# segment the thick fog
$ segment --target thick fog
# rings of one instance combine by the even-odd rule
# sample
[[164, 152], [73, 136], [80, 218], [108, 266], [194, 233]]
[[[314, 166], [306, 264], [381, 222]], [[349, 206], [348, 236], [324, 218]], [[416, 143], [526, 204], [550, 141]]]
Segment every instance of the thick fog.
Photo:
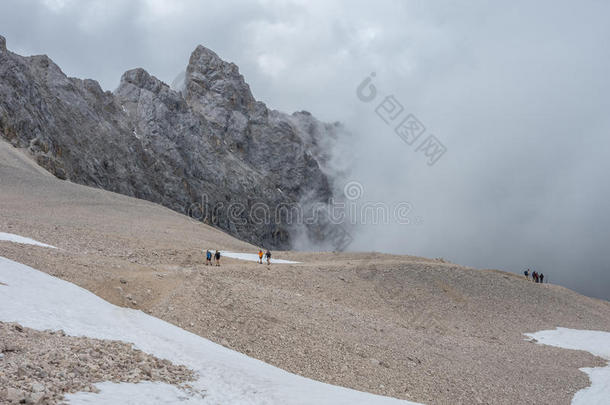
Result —
[[[348, 180], [362, 186], [359, 204], [370, 202], [392, 207], [408, 203], [408, 221], [396, 221], [392, 215], [388, 224], [358, 224], [353, 230], [354, 242], [349, 249], [403, 253], [433, 257], [482, 268], [496, 268], [520, 273], [527, 268], [543, 272], [548, 280], [589, 295], [610, 299], [610, 215], [608, 211], [610, 155], [610, 31], [608, 2], [508, 1], [503, 2], [473, 1], [463, 5], [453, 2], [397, 1], [261, 1], [257, 2], [141, 1], [14, 1], [0, 3], [0, 35], [6, 36], [8, 49], [21, 54], [47, 53], [70, 76], [96, 78], [106, 90], [114, 90], [123, 71], [140, 66], [169, 84], [185, 68], [190, 52], [200, 43], [238, 65], [257, 98], [282, 111], [308, 110], [321, 120], [343, 122], [353, 134], [337, 146], [338, 159], [353, 163]], [[402, 139], [394, 130], [411, 113], [426, 130], [411, 132]], [[429, 148], [433, 139], [437, 148]]]

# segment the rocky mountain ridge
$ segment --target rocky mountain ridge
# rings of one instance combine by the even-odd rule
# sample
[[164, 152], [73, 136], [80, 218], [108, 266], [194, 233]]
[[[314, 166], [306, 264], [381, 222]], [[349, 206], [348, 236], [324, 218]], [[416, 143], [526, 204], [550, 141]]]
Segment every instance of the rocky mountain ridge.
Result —
[[[260, 246], [289, 249], [296, 233], [320, 243], [324, 242], [329, 224], [305, 224], [289, 214], [296, 207], [305, 213], [317, 204], [324, 204], [333, 194], [333, 172], [328, 166], [328, 146], [342, 131], [341, 125], [322, 123], [306, 112], [298, 112], [291, 115], [268, 109], [265, 104], [255, 99], [236, 65], [225, 61], [209, 49], [199, 45], [192, 53], [184, 77], [184, 89], [176, 91], [140, 67], [123, 73], [119, 86], [114, 92], [104, 91], [95, 80], [70, 78], [46, 55], [23, 57], [7, 50], [5, 38], [0, 37], [0, 135], [16, 147], [25, 148], [38, 164], [59, 178], [155, 202], [218, 227], [239, 238]], [[263, 215], [254, 218], [253, 211]]]

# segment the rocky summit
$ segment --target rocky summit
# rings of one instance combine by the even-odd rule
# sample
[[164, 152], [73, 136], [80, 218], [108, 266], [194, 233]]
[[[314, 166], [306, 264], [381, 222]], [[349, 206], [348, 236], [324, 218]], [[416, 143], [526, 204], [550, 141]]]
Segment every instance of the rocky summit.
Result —
[[[104, 91], [95, 80], [67, 77], [47, 55], [23, 57], [7, 50], [5, 38], [0, 36], [0, 136], [18, 148], [25, 148], [38, 164], [59, 178], [151, 201], [218, 227], [243, 240], [270, 248], [289, 248], [296, 235], [306, 235], [312, 241], [323, 244], [327, 238], [329, 224], [299, 220], [332, 197], [336, 175], [327, 164], [332, 143], [343, 132], [342, 125], [321, 123], [306, 111], [288, 114], [272, 110], [254, 97], [236, 65], [225, 61], [209, 49], [199, 45], [192, 53], [180, 87], [176, 90], [140, 68], [125, 71], [115, 92]], [[301, 217], [294, 217], [297, 208]]]

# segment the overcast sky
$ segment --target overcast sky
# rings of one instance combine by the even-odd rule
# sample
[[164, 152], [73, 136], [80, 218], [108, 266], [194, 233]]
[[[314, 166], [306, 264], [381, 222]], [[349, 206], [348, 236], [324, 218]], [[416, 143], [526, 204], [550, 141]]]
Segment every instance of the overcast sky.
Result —
[[[371, 225], [358, 229], [354, 249], [396, 252], [443, 258], [462, 264], [520, 272], [527, 268], [543, 272], [548, 279], [590, 295], [610, 299], [610, 183], [607, 178], [610, 171], [610, 23], [610, 1], [503, 1], [436, 2], [422, 1], [222, 1], [134, 1], [6, 0], [0, 3], [0, 35], [6, 36], [8, 49], [24, 55], [46, 53], [70, 76], [96, 79], [108, 91], [117, 87], [122, 72], [140, 66], [169, 84], [184, 69], [196, 44], [205, 45], [239, 66], [257, 99], [283, 111], [308, 110], [322, 120], [343, 122], [354, 134], [343, 150], [354, 163], [351, 179], [364, 185], [363, 201], [412, 204], [412, 224]], [[430, 167], [424, 154], [401, 140], [374, 110], [390, 94], [426, 126], [425, 137], [432, 133], [448, 150], [436, 164]], [[356, 97], [356, 87], [373, 71], [377, 98], [368, 104]]]

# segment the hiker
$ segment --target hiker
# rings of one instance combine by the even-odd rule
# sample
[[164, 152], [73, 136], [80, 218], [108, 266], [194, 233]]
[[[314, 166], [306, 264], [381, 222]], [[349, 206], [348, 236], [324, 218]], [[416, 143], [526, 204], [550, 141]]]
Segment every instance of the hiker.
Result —
[[262, 249], [259, 249], [258, 255], [259, 259], [258, 263], [261, 264], [263, 264], [263, 253]]
[[529, 269], [528, 269], [524, 271], [524, 274], [527, 280], [529, 280]]
[[270, 266], [271, 254], [271, 253], [268, 249], [265, 254], [268, 266], [269, 264]]
[[206, 266], [208, 265], [212, 265], [212, 254], [210, 250], [208, 249], [207, 248], [206, 255]]
[[539, 275], [540, 283], [543, 283], [544, 278], [544, 274], [540, 273], [542, 274]]
[[219, 250], [216, 250], [214, 257], [215, 257], [216, 266], [220, 266], [220, 262], [221, 254]]
[[533, 273], [533, 281], [536, 283], [538, 283], [538, 274], [535, 270]]

